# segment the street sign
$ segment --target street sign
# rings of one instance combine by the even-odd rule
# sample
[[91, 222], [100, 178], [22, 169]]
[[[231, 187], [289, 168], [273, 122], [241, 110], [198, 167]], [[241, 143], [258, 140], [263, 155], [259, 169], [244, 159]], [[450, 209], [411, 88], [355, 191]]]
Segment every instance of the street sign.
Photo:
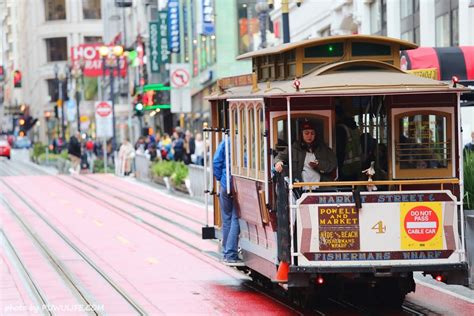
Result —
[[190, 78], [189, 71], [184, 67], [180, 68], [176, 68], [176, 69], [172, 71], [170, 76], [172, 85], [170, 85], [174, 88], [183, 88], [188, 86]]
[[442, 205], [438, 202], [426, 202], [422, 203], [414, 202], [408, 202], [406, 203], [401, 203], [401, 233], [402, 249], [419, 250], [423, 249], [436, 250], [441, 249], [443, 245], [442, 212]]
[[152, 73], [158, 73], [160, 69], [159, 64], [160, 53], [159, 50], [159, 22], [151, 22], [149, 23], [150, 45], [150, 69]]
[[112, 113], [113, 109], [111, 101], [97, 101], [95, 104], [95, 109], [96, 131], [96, 136], [99, 138], [108, 138], [113, 136], [113, 117]]
[[76, 117], [76, 104], [74, 99], [69, 99], [66, 104], [67, 118], [69, 122], [71, 122], [75, 121]]
[[171, 96], [171, 113], [187, 113], [191, 112], [191, 105], [190, 64], [181, 63], [183, 64], [170, 64], [170, 74]]

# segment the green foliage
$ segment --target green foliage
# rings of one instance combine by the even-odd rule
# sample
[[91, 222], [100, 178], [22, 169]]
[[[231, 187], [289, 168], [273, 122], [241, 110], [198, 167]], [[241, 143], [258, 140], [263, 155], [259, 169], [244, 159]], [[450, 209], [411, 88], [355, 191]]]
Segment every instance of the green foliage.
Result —
[[45, 153], [46, 151], [47, 146], [42, 144], [43, 143], [35, 143], [33, 147], [32, 153], [32, 157], [34, 161], [38, 161], [40, 155]]
[[63, 159], [67, 159], [67, 160], [69, 159], [68, 152], [66, 149], [64, 151], [63, 149], [59, 155], [59, 157]]
[[[104, 163], [103, 159], [95, 159], [94, 161], [93, 172], [96, 173], [105, 173], [104, 164]], [[109, 162], [107, 165], [107, 173], [113, 173], [115, 169], [114, 165], [111, 165]]]
[[474, 210], [474, 153], [470, 151], [465, 151], [464, 168], [464, 189], [465, 193], [464, 198], [464, 205], [466, 209]]
[[162, 177], [170, 177], [173, 184], [177, 186], [183, 183], [188, 175], [188, 168], [183, 162], [167, 161], [160, 161], [153, 164], [151, 168], [152, 172], [157, 176]]
[[174, 161], [161, 161], [152, 165], [152, 172], [156, 175], [160, 177], [171, 177], [174, 171], [176, 162]]
[[180, 163], [176, 163], [175, 166], [174, 172], [171, 176], [171, 180], [173, 183], [173, 184], [177, 186], [185, 182], [183, 181], [187, 178], [188, 174], [188, 167], [182, 162], [178, 162]]
[[85, 77], [84, 80], [84, 96], [85, 100], [93, 100], [94, 98], [97, 94], [98, 90], [98, 82], [97, 78], [93, 77]]

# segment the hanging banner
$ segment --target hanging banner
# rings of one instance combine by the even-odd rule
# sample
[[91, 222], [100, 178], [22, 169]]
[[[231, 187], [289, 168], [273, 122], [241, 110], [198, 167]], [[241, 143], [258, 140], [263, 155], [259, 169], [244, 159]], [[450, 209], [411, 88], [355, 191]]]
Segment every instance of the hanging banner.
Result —
[[168, 39], [168, 15], [167, 11], [159, 11], [158, 15], [159, 19], [159, 31], [158, 38], [159, 62], [160, 66], [169, 63]]
[[150, 48], [150, 71], [153, 73], [158, 73], [160, 69], [159, 64], [160, 60], [159, 53], [160, 55], [159, 42], [159, 22], [150, 22], [149, 25]]
[[201, 34], [209, 36], [209, 35], [213, 35], [215, 33], [214, 20], [214, 13], [213, 0], [202, 0], [202, 27]]
[[168, 36], [169, 34], [168, 43], [168, 50], [172, 53], [180, 53], [180, 39], [179, 16], [179, 0], [168, 0]]

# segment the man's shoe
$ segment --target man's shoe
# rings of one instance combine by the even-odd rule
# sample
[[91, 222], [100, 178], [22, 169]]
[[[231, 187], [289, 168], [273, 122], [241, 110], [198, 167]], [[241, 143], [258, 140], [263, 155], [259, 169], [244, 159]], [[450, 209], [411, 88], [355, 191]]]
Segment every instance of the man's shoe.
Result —
[[238, 259], [224, 259], [223, 262], [225, 265], [230, 266], [245, 266], [245, 264], [242, 260]]

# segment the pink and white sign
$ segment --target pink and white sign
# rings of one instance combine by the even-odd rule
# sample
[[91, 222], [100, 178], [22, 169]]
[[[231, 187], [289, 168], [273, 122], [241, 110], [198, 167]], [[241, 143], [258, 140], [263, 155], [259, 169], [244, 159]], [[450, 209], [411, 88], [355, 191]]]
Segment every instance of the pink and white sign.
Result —
[[[83, 44], [71, 48], [71, 58], [72, 64], [74, 68], [80, 68], [81, 60], [83, 61], [84, 67], [84, 76], [89, 77], [97, 77], [102, 76], [104, 71], [103, 66], [103, 60], [99, 52], [100, 48], [104, 44]], [[126, 57], [120, 57], [119, 61], [120, 65], [120, 76], [125, 77], [127, 69], [126, 64]], [[109, 61], [114, 65], [114, 73], [116, 76], [117, 62], [116, 57]], [[107, 67], [105, 70], [105, 75], [109, 75], [109, 70]], [[112, 49], [114, 45], [108, 45], [109, 48]]]

